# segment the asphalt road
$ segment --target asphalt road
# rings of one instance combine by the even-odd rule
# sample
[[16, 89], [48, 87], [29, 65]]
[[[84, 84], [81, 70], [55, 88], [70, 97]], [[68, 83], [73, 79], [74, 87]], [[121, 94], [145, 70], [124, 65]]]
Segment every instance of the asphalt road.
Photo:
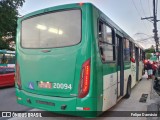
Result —
[[0, 111], [27, 111], [31, 109], [31, 108], [26, 107], [22, 105], [17, 104], [16, 99], [15, 92], [15, 88], [13, 87], [6, 87], [4, 88], [0, 88]]

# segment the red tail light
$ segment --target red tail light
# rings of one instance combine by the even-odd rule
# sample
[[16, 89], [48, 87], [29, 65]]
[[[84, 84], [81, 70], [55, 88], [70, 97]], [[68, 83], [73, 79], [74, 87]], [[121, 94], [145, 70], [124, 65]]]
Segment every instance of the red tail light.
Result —
[[18, 84], [19, 89], [21, 89], [21, 83], [20, 72], [20, 68], [18, 62], [16, 65], [16, 70], [15, 79], [17, 86]]
[[91, 109], [87, 107], [84, 107], [83, 110], [87, 110], [86, 111]]
[[80, 79], [79, 92], [78, 97], [81, 98], [85, 97], [88, 93], [89, 92], [90, 80], [90, 59], [88, 59], [88, 60], [84, 62], [82, 66]]

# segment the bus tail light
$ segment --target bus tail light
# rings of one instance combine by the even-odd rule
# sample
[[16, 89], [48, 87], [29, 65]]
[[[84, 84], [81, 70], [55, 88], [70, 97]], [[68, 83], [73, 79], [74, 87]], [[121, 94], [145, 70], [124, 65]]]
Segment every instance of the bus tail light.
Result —
[[22, 86], [21, 85], [20, 70], [20, 67], [18, 63], [16, 63], [16, 70], [15, 77], [15, 81], [18, 86], [18, 87], [20, 90]]
[[89, 92], [90, 82], [90, 59], [88, 59], [88, 60], [84, 62], [82, 66], [80, 78], [79, 91], [78, 97], [81, 98], [85, 97], [88, 93]]
[[88, 107], [76, 107], [76, 110], [85, 111], [89, 111], [91, 109]]
[[85, 107], [84, 106], [83, 110], [87, 111], [91, 109], [89, 107]]

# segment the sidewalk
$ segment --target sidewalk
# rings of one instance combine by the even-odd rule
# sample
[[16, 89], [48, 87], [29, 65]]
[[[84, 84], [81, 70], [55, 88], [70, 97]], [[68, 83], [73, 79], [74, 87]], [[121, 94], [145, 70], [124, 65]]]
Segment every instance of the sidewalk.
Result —
[[[147, 107], [147, 111], [156, 111], [157, 114], [160, 114], [160, 97], [155, 91], [153, 88], [154, 80], [151, 80], [151, 87], [150, 96], [149, 105]], [[156, 118], [148, 117], [147, 120], [160, 120], [160, 118]]]

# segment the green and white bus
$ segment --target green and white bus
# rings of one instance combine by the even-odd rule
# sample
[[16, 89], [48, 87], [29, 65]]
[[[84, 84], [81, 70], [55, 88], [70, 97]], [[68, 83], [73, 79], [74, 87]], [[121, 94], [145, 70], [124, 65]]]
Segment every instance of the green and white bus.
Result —
[[125, 97], [129, 98], [131, 93], [131, 88], [142, 78], [143, 64], [142, 62], [143, 58], [143, 48], [139, 47], [129, 35], [128, 35], [102, 12], [100, 10], [90, 3], [76, 3], [74, 4], [70, 4], [47, 8], [26, 15], [18, 19], [16, 54], [17, 52], [16, 75], [16, 94], [18, 103], [24, 105], [49, 111], [60, 112], [64, 113], [65, 111], [72, 115], [82, 116], [86, 116], [80, 113], [89, 111], [93, 112], [93, 116], [97, 116], [110, 108], [118, 102], [121, 98]]

